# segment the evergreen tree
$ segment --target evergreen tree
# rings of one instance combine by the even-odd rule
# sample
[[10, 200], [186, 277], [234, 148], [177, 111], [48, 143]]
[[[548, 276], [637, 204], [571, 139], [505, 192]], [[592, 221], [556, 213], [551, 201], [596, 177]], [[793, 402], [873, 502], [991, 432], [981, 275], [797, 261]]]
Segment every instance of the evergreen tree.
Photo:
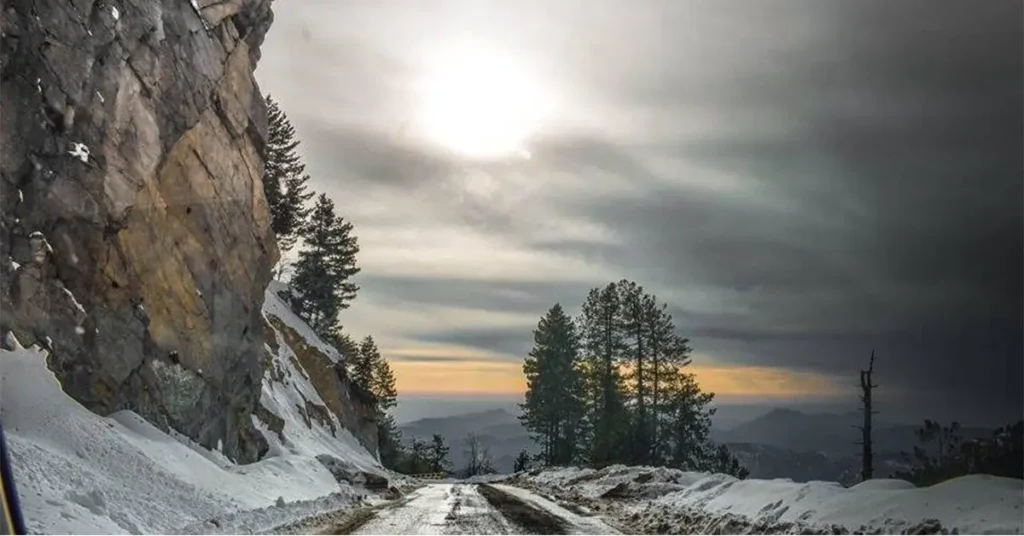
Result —
[[359, 350], [356, 355], [356, 359], [349, 364], [349, 374], [352, 381], [359, 387], [368, 393], [376, 395], [373, 390], [375, 362], [381, 359], [379, 351], [372, 336], [367, 336], [361, 342], [359, 346]]
[[377, 351], [376, 358], [373, 363], [373, 372], [371, 389], [377, 401], [379, 411], [388, 411], [397, 405], [397, 394], [396, 381], [392, 370], [389, 363]]
[[650, 392], [648, 378], [651, 374], [649, 348], [646, 344], [649, 338], [650, 323], [647, 314], [647, 303], [652, 298], [645, 294], [642, 287], [631, 281], [621, 280], [618, 285], [621, 319], [620, 324], [626, 349], [624, 360], [628, 365], [627, 392], [634, 412], [629, 449], [629, 462], [636, 464], [648, 464], [651, 452], [650, 428], [648, 418], [648, 408]]
[[417, 438], [413, 440], [409, 454], [409, 458], [406, 469], [409, 474], [421, 474], [430, 472], [430, 446], [424, 441]]
[[725, 445], [715, 445], [708, 443], [707, 448], [706, 460], [700, 469], [708, 472], [726, 474], [730, 475], [742, 480], [746, 478], [749, 474], [749, 470], [742, 465], [728, 449]]
[[529, 469], [531, 457], [526, 450], [521, 450], [514, 461], [514, 465], [513, 472], [517, 473]]
[[271, 220], [271, 227], [278, 239], [278, 245], [282, 251], [289, 251], [294, 244], [303, 227], [308, 216], [306, 204], [313, 194], [307, 191], [308, 175], [304, 174], [305, 167], [296, 151], [299, 144], [294, 128], [277, 103], [269, 95], [265, 98], [267, 102], [268, 126], [267, 140], [264, 150], [264, 162], [263, 185]]
[[335, 348], [341, 356], [343, 361], [350, 364], [356, 360], [359, 352], [359, 344], [353, 340], [351, 336], [343, 330], [341, 326], [335, 326], [327, 335], [324, 339], [329, 344]]
[[577, 459], [577, 434], [583, 415], [583, 397], [581, 380], [577, 366], [577, 339], [572, 321], [564, 312], [560, 304], [555, 304], [540, 321], [534, 333], [535, 345], [525, 360], [523, 369], [527, 379], [527, 389], [520, 419], [542, 447], [542, 460], [547, 465], [569, 465]]
[[668, 422], [669, 462], [672, 467], [688, 470], [703, 470], [707, 461], [706, 452], [711, 421], [714, 410], [707, 407], [715, 395], [701, 391], [693, 374], [687, 373], [679, 373], [673, 384], [669, 385], [669, 403], [670, 418]]
[[383, 466], [391, 469], [398, 470], [403, 459], [406, 454], [401, 441], [401, 433], [397, 426], [394, 419], [390, 414], [384, 413], [378, 413], [377, 424], [378, 451], [381, 463]]
[[359, 272], [355, 257], [359, 250], [356, 238], [352, 233], [352, 225], [336, 215], [333, 202], [323, 193], [318, 198], [305, 231], [304, 248], [300, 251], [291, 285], [293, 292], [291, 303], [294, 310], [321, 336], [328, 337], [335, 330], [338, 312], [348, 307], [348, 303], [353, 299], [358, 288], [349, 278]]
[[434, 434], [429, 445], [429, 455], [430, 472], [447, 472], [450, 468], [450, 464], [448, 457], [450, 448], [445, 444], [444, 439], [440, 434]]
[[593, 465], [601, 467], [624, 460], [623, 455], [627, 442], [623, 432], [627, 425], [623, 400], [623, 386], [619, 369], [622, 359], [623, 347], [619, 298], [616, 285], [612, 283], [602, 289], [592, 289], [585, 302], [578, 323], [581, 346], [581, 365], [587, 397], [587, 431], [588, 461]]
[[667, 312], [667, 304], [658, 305], [656, 297], [646, 296], [643, 303], [645, 321], [649, 324], [647, 330], [650, 359], [651, 390], [650, 449], [649, 459], [656, 464], [664, 464], [666, 460], [664, 445], [665, 441], [661, 431], [664, 422], [670, 412], [666, 403], [666, 388], [673, 385], [679, 372], [680, 361], [689, 353], [688, 341], [675, 335], [671, 316]]

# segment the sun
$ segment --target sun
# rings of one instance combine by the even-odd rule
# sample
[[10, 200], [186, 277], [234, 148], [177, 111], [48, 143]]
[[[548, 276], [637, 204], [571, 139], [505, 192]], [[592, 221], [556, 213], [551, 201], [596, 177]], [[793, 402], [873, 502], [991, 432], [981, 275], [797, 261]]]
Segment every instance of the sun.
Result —
[[422, 134], [434, 142], [467, 158], [484, 159], [519, 157], [528, 159], [531, 154], [526, 145], [530, 137], [542, 127], [551, 112], [551, 100], [538, 81], [520, 61], [508, 54], [477, 46], [461, 46], [438, 56], [418, 84], [419, 110], [416, 121]]

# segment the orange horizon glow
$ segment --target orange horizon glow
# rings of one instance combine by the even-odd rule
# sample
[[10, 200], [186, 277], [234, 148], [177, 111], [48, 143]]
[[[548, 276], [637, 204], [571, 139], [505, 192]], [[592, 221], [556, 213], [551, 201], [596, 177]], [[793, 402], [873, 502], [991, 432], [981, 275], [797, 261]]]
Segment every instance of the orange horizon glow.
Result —
[[[497, 395], [516, 396], [525, 393], [526, 384], [521, 362], [489, 359], [446, 361], [391, 361], [400, 395], [451, 395], [455, 396], [476, 395]], [[834, 396], [846, 392], [831, 377], [813, 372], [798, 372], [780, 368], [744, 365], [692, 365], [687, 367], [687, 371], [695, 374], [702, 390], [715, 393], [717, 397], [742, 398], [802, 398]]]

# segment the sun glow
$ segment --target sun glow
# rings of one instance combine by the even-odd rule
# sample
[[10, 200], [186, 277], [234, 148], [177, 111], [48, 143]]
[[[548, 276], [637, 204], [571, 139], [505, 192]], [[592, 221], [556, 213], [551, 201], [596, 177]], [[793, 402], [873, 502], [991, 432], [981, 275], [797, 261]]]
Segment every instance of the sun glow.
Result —
[[550, 99], [538, 82], [524, 66], [510, 55], [476, 46], [463, 46], [440, 55], [419, 84], [420, 107], [417, 122], [423, 135], [435, 142], [465, 157], [485, 159], [508, 157], [529, 158], [531, 153], [525, 146], [530, 136], [541, 128], [551, 112]]

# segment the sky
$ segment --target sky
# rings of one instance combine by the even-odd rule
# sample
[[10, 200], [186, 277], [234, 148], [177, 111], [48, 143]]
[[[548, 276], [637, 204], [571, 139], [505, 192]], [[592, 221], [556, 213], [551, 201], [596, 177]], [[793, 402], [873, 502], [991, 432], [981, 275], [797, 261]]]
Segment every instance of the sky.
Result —
[[556, 301], [575, 313], [589, 289], [626, 277], [668, 303], [679, 331], [691, 338], [698, 380], [724, 402], [770, 404], [817, 400], [856, 406], [857, 375], [875, 349], [879, 407], [893, 415], [996, 423], [1021, 418], [1024, 395], [1024, 258], [1021, 7], [1019, 0], [859, 2], [664, 0], [430, 0], [291, 0], [274, 3], [275, 21], [263, 47], [256, 79], [281, 105], [296, 128], [314, 188], [329, 193], [360, 239], [360, 294], [340, 322], [356, 336], [372, 334], [396, 371], [400, 394], [406, 401], [513, 399], [525, 388], [520, 367], [539, 317]]

